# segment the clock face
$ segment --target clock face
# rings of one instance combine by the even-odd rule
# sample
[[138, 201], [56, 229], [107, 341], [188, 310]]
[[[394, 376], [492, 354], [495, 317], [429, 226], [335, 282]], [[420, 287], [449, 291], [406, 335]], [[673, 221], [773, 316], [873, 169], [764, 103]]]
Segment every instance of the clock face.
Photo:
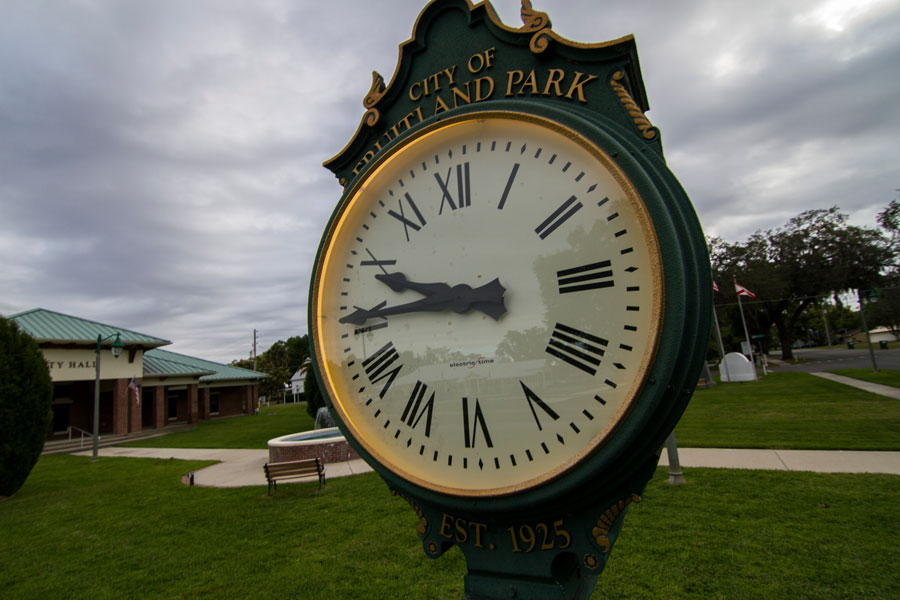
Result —
[[316, 267], [311, 307], [314, 344], [322, 380], [342, 423], [373, 458], [402, 478], [435, 491], [462, 496], [496, 496], [525, 491], [559, 476], [599, 449], [609, 439], [638, 397], [657, 345], [663, 302], [662, 269], [657, 240], [647, 211], [631, 182], [609, 156], [572, 130], [538, 117], [508, 112], [480, 112], [436, 123], [392, 150], [351, 189], [327, 231]]

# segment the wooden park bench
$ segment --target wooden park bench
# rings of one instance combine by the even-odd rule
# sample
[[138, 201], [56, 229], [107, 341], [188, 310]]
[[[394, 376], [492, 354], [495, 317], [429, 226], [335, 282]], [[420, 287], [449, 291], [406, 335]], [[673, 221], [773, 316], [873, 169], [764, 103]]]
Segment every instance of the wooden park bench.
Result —
[[272, 463], [265, 463], [264, 468], [269, 487], [268, 492], [270, 496], [273, 487], [277, 490], [277, 480], [296, 479], [303, 478], [317, 475], [320, 489], [325, 481], [325, 467], [319, 458], [310, 458], [291, 461]]

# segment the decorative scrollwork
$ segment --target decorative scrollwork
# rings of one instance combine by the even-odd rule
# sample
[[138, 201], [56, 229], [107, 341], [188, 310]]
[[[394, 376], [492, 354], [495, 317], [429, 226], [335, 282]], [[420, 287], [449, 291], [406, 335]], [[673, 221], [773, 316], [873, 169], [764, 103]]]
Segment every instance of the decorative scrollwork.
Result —
[[527, 32], [535, 32], [531, 38], [529, 43], [529, 47], [533, 54], [540, 54], [549, 48], [551, 40], [557, 37], [551, 28], [551, 23], [548, 14], [545, 12], [537, 11], [532, 8], [530, 0], [522, 0], [522, 7], [520, 12], [524, 25], [518, 31]]
[[625, 77], [624, 71], [616, 71], [613, 75], [610, 81], [611, 86], [635, 124], [644, 138], [650, 140], [656, 137], [657, 131], [638, 106], [628, 91], [621, 82]]
[[380, 119], [380, 112], [375, 107], [377, 104], [386, 93], [386, 88], [383, 77], [377, 71], [373, 71], [372, 76], [373, 80], [369, 91], [363, 101], [363, 106], [368, 109], [364, 116], [364, 120], [367, 125], [371, 127], [375, 126]]
[[543, 29], [532, 36], [529, 43], [529, 49], [535, 54], [540, 54], [549, 48], [551, 39], [553, 39], [552, 31], [548, 29]]
[[381, 99], [385, 95], [386, 89], [383, 78], [377, 71], [373, 71], [372, 76], [373, 80], [369, 91], [363, 101], [364, 108], [373, 108]]
[[592, 529], [592, 533], [598, 546], [601, 547], [604, 553], [608, 553], [611, 549], [611, 543], [608, 536], [610, 530], [618, 517], [628, 505], [634, 502], [636, 503], [641, 501], [641, 497], [637, 494], [633, 494], [628, 498], [621, 500], [605, 511], [598, 521], [596, 526]]
[[399, 497], [405, 500], [411, 507], [420, 519], [420, 520], [416, 528], [416, 532], [420, 538], [424, 536], [427, 530], [428, 524], [425, 515], [418, 505], [405, 495], [401, 494], [394, 490], [391, 490], [391, 494]]
[[549, 28], [551, 26], [548, 14], [545, 12], [537, 11], [532, 8], [530, 0], [522, 0], [522, 7], [520, 12], [524, 25], [522, 28], [523, 31], [539, 31], [545, 27]]

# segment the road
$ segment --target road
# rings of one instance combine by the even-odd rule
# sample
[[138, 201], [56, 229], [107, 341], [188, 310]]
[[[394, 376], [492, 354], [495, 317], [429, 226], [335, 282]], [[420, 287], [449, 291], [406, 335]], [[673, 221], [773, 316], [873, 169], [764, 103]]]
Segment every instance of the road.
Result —
[[[865, 344], [857, 344], [855, 350], [841, 349], [826, 349], [814, 348], [794, 349], [794, 356], [801, 361], [795, 364], [789, 363], [772, 364], [773, 370], [777, 372], [793, 371], [812, 372], [851, 368], [871, 368], [872, 364], [869, 351]], [[900, 370], [900, 349], [882, 350], [876, 347], [874, 351], [877, 365], [879, 369], [885, 369]], [[774, 358], [780, 358], [780, 351], [773, 351], [770, 355]]]

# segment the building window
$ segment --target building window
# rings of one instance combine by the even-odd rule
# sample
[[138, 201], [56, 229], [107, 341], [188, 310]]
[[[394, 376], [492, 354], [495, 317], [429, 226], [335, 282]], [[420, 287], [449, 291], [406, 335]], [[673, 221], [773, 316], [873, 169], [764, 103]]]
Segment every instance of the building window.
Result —
[[215, 415], [219, 414], [219, 391], [211, 391], [209, 397], [209, 409], [211, 415]]

